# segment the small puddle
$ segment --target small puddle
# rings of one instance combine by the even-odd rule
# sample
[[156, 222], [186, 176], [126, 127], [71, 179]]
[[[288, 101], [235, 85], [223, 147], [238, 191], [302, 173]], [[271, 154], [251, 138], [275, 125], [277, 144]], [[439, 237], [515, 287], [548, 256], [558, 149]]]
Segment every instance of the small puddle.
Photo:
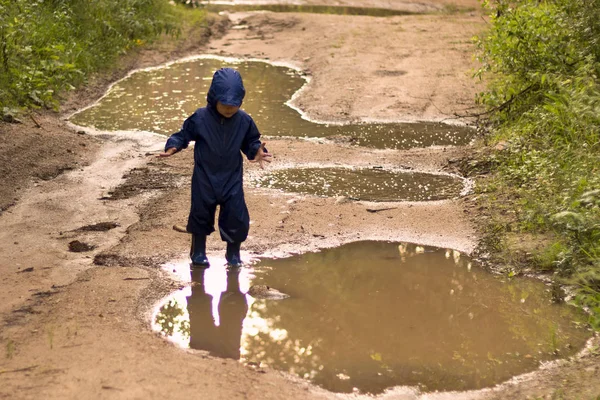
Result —
[[432, 122], [408, 123], [367, 123], [340, 125], [315, 123], [302, 118], [301, 114], [286, 104], [307, 81], [297, 70], [260, 61], [228, 62], [218, 59], [201, 58], [194, 60], [174, 63], [163, 67], [139, 71], [114, 85], [101, 102], [72, 116], [70, 121], [81, 126], [92, 127], [104, 131], [147, 131], [168, 135], [181, 129], [183, 121], [198, 108], [206, 105], [206, 97], [214, 71], [222, 67], [234, 67], [242, 74], [247, 92], [243, 107], [254, 119], [263, 135], [320, 138], [330, 137], [339, 141], [376, 148], [405, 149], [416, 147], [459, 145], [468, 144], [476, 132], [471, 128]]
[[[360, 16], [384, 17], [408, 15], [423, 14], [423, 12], [413, 12], [406, 10], [399, 10], [380, 8], [352, 7], [344, 6], [308, 5], [278, 4], [213, 4], [207, 3], [204, 7], [207, 11], [217, 13], [225, 11], [234, 12], [242, 12], [267, 11], [281, 13], [302, 13], [325, 14], [339, 15]], [[439, 11], [433, 8], [429, 11]]]
[[255, 181], [256, 187], [263, 187], [280, 189], [285, 191], [322, 196], [344, 196], [355, 199], [367, 201], [428, 201], [448, 199], [459, 197], [465, 188], [463, 180], [454, 176], [416, 172], [396, 172], [371, 168], [294, 168], [274, 171], [263, 176]]
[[[574, 307], [552, 304], [547, 287], [538, 281], [527, 279], [507, 279], [489, 274], [478, 267], [465, 255], [452, 250], [399, 243], [365, 241], [347, 244], [337, 248], [280, 259], [266, 259], [236, 272], [217, 267], [191, 272], [192, 285], [168, 297], [158, 306], [153, 319], [153, 328], [184, 347], [207, 350], [214, 355], [268, 366], [295, 374], [333, 392], [356, 392], [378, 394], [391, 387], [402, 386], [418, 387], [421, 391], [475, 389], [492, 386], [520, 374], [535, 370], [543, 362], [573, 355], [582, 349], [590, 335], [583, 327], [586, 317]], [[290, 295], [286, 300], [255, 299], [246, 293], [249, 286], [263, 283]]]

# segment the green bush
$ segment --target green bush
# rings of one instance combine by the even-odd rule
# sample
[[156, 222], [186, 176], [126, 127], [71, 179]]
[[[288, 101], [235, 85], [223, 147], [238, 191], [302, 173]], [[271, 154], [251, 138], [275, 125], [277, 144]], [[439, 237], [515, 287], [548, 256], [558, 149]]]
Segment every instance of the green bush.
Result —
[[543, 251], [543, 269], [552, 268], [562, 282], [575, 284], [578, 289], [577, 299], [593, 310], [592, 323], [600, 329], [600, 200], [600, 48], [600, 0], [563, 0], [545, 1], [529, 0], [501, 1], [484, 4], [490, 12], [491, 28], [484, 36], [477, 38], [481, 67], [477, 74], [490, 82], [487, 90], [477, 98], [487, 109], [493, 132], [492, 141], [505, 141], [508, 148], [497, 157], [497, 177], [492, 181], [497, 190], [510, 191], [517, 214], [517, 230], [539, 233], [551, 232], [560, 239], [560, 245]]
[[0, 0], [0, 109], [56, 106], [60, 93], [71, 89], [82, 81], [89, 73], [112, 64], [117, 56], [156, 37], [163, 32], [173, 32], [176, 28], [175, 20], [171, 15], [171, 6], [164, 0]]

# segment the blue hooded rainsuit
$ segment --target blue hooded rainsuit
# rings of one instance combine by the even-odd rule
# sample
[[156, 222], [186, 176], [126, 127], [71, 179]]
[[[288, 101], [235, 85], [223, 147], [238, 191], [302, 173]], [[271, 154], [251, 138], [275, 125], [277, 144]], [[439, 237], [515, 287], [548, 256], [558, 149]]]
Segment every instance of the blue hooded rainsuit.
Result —
[[247, 237], [249, 229], [249, 216], [243, 193], [243, 162], [241, 150], [250, 161], [254, 159], [261, 145], [259, 132], [252, 118], [241, 109], [229, 119], [219, 114], [216, 107], [218, 101], [225, 105], [241, 106], [245, 93], [242, 78], [238, 71], [230, 68], [224, 68], [215, 72], [207, 97], [207, 106], [199, 109], [184, 122], [181, 131], [170, 136], [164, 150], [175, 147], [179, 151], [187, 147], [190, 141], [195, 141], [194, 154], [194, 166], [191, 189], [191, 207], [186, 231], [196, 235], [208, 235], [213, 232], [216, 206], [220, 204], [219, 227], [222, 240], [231, 243], [243, 242]]

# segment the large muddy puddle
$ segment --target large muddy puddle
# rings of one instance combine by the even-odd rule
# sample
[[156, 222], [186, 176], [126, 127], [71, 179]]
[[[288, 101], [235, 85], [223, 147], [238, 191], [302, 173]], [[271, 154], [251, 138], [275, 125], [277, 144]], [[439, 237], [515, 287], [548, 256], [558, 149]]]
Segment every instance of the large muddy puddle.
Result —
[[[553, 304], [547, 287], [538, 281], [498, 277], [484, 271], [465, 255], [453, 250], [398, 243], [365, 241], [347, 244], [337, 248], [278, 259], [263, 259], [251, 266], [231, 271], [219, 266], [190, 272], [187, 263], [179, 266], [193, 284], [160, 302], [153, 318], [153, 328], [184, 347], [207, 350], [213, 355], [271, 367], [295, 374], [331, 391], [379, 394], [387, 388], [398, 386], [418, 387], [421, 391], [474, 389], [488, 387], [537, 368], [544, 362], [572, 355], [581, 350], [590, 334], [583, 328], [585, 317], [575, 307]], [[273, 300], [254, 298], [246, 293], [252, 285], [268, 285], [290, 295], [286, 300]]]
[[273, 171], [259, 178], [255, 182], [256, 186], [279, 189], [289, 192], [322, 196], [343, 196], [358, 200], [371, 201], [430, 201], [457, 198], [465, 191], [465, 184], [463, 179], [450, 175], [434, 174], [402, 171], [398, 172], [375, 168], [293, 168]]
[[468, 127], [431, 122], [409, 123], [367, 123], [340, 125], [315, 123], [305, 119], [297, 111], [286, 104], [307, 81], [297, 70], [260, 61], [233, 62], [204, 58], [175, 63], [159, 68], [139, 71], [114, 85], [99, 103], [74, 115], [70, 120], [75, 124], [105, 131], [148, 131], [168, 135], [181, 129], [183, 121], [198, 108], [206, 105], [206, 96], [214, 71], [222, 67], [232, 67], [238, 69], [242, 75], [247, 92], [243, 107], [254, 119], [263, 135], [320, 138], [330, 137], [336, 140], [363, 146], [378, 148], [405, 149], [415, 147], [458, 145], [468, 144], [476, 132]]

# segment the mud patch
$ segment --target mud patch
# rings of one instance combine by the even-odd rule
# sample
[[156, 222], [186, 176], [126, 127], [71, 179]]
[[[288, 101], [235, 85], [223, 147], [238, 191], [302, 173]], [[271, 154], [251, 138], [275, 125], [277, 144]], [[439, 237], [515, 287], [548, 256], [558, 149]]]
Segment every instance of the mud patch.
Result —
[[87, 164], [89, 155], [98, 148], [95, 138], [77, 136], [61, 121], [50, 113], [35, 116], [41, 127], [41, 129], [27, 119], [21, 124], [9, 124], [0, 122], [0, 130], [2, 137], [0, 144], [0, 174], [5, 182], [11, 182], [11, 184], [0, 185], [0, 214], [14, 205], [23, 190], [29, 186], [33, 177], [34, 184], [39, 180], [51, 180], [65, 172]]
[[165, 261], [162, 257], [158, 256], [152, 257], [128, 257], [113, 253], [100, 253], [95, 256], [93, 261], [94, 265], [109, 267], [151, 267], [155, 268]]
[[75, 231], [86, 232], [101, 232], [110, 230], [120, 226], [118, 223], [114, 222], [100, 222], [100, 223], [89, 225], [84, 226], [76, 229]]
[[70, 171], [74, 169], [74, 167], [72, 166], [60, 166], [56, 168], [57, 169], [42, 171], [39, 172], [34, 176], [44, 181], [46, 181], [54, 179], [66, 171]]
[[376, 76], [387, 77], [395, 77], [402, 76], [408, 73], [406, 72], [408, 71], [398, 70], [378, 70], [374, 72]]
[[152, 168], [146, 167], [133, 169], [123, 176], [125, 182], [107, 193], [107, 195], [103, 196], [101, 200], [119, 200], [131, 198], [145, 192], [174, 188], [180, 186], [183, 175], [177, 175]]
[[72, 252], [86, 252], [94, 250], [97, 246], [88, 244], [84, 242], [82, 242], [78, 240], [74, 240], [74, 241], [69, 242], [69, 251]]

